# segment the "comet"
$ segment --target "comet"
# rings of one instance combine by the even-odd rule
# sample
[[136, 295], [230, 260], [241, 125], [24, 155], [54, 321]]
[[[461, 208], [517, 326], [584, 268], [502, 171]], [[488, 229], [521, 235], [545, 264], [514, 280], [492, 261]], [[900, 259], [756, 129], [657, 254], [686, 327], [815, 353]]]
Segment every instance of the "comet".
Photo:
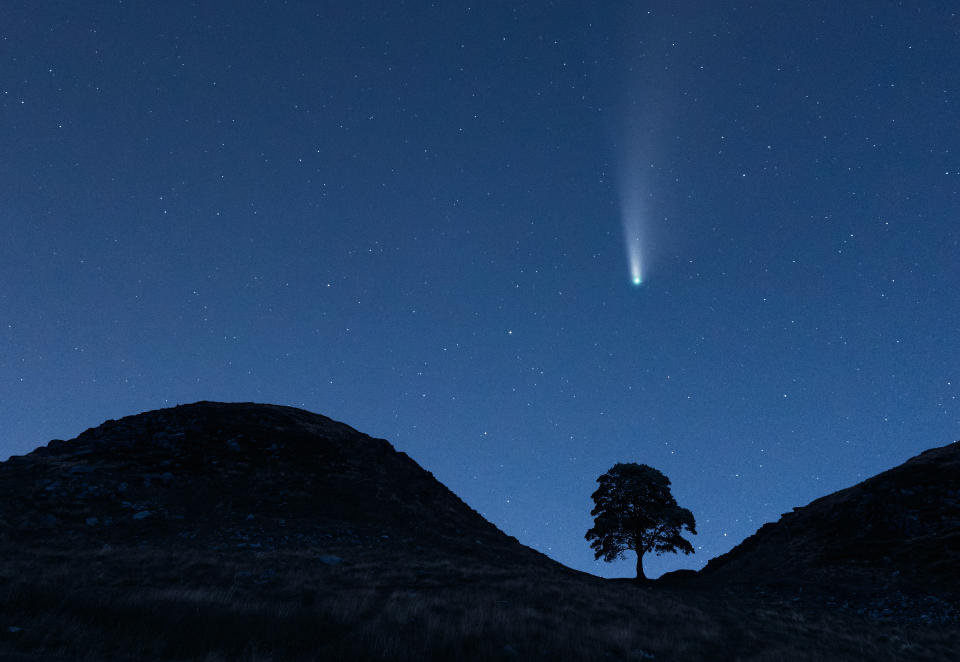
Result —
[[644, 208], [640, 182], [633, 178], [624, 177], [620, 183], [621, 212], [626, 252], [630, 281], [634, 287], [640, 287], [644, 283], [643, 260], [643, 248]]
[[648, 282], [651, 270], [656, 262], [655, 248], [658, 243], [657, 229], [653, 219], [660, 214], [657, 157], [659, 128], [663, 124], [661, 116], [665, 107], [656, 91], [656, 86], [642, 85], [638, 81], [629, 97], [632, 101], [625, 106], [616, 147], [616, 180], [629, 280], [633, 287], [638, 288]]

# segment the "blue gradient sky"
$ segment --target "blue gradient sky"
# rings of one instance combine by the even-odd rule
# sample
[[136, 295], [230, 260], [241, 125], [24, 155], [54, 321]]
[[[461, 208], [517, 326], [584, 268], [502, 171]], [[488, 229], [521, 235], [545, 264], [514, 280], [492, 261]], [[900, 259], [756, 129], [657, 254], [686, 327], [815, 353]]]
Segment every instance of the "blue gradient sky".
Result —
[[[696, 556], [647, 559], [648, 574], [703, 565], [779, 514], [960, 437], [960, 21], [951, 3], [777, 2], [721, 7], [716, 3], [593, 3], [169, 2], [10, 2], [0, 6], [0, 460], [119, 416], [201, 399], [269, 402], [304, 407], [392, 441], [507, 533], [573, 567], [608, 576], [631, 576], [634, 563], [596, 564], [585, 539], [595, 478], [617, 462], [649, 463], [671, 477], [678, 502], [697, 516]], [[643, 201], [644, 286], [630, 285], [620, 204], [632, 184]]]

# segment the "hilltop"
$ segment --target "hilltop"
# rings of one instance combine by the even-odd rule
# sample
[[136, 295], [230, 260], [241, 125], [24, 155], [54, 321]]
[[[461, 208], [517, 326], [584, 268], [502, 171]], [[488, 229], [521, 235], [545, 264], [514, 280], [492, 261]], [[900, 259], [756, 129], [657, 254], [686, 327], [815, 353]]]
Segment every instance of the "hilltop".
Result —
[[67, 541], [70, 548], [111, 545], [162, 546], [173, 544], [186, 549], [284, 551], [311, 548], [333, 556], [342, 547], [382, 548], [399, 555], [399, 548], [430, 548], [432, 554], [467, 554], [494, 563], [550, 565], [550, 560], [499, 531], [404, 453], [395, 451], [386, 440], [373, 438], [323, 416], [285, 406], [201, 402], [105, 422], [70, 441], [54, 440], [24, 457], [15, 457], [0, 466], [0, 525], [17, 538], [54, 545]]

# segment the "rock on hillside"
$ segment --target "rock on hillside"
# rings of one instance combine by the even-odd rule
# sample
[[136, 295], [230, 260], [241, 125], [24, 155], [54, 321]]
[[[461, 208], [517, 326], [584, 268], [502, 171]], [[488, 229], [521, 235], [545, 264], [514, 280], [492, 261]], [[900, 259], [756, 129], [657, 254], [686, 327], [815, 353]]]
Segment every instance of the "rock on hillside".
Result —
[[385, 440], [373, 438], [323, 416], [284, 406], [203, 402], [108, 421], [68, 441], [55, 440], [25, 456], [15, 456], [0, 464], [0, 540], [64, 547], [132, 545], [194, 547], [216, 550], [340, 549], [343, 545], [397, 552], [400, 546], [432, 555], [465, 552], [493, 563], [553, 563], [499, 531], [403, 452], [398, 452]]
[[782, 516], [778, 522], [767, 524], [728, 553], [710, 561], [700, 574], [702, 578], [722, 582], [760, 584], [804, 584], [837, 588], [872, 585], [878, 589], [912, 586], [928, 590], [960, 592], [960, 442], [926, 451], [903, 464], [849, 488], [830, 494]]

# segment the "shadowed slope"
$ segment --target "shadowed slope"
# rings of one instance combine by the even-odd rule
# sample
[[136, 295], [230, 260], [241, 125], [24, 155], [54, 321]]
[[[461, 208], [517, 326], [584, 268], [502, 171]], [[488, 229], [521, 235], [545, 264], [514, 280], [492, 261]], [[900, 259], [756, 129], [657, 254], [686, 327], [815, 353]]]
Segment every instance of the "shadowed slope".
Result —
[[269, 550], [310, 546], [320, 549], [363, 543], [375, 547], [420, 546], [464, 554], [493, 563], [553, 563], [499, 531], [405, 454], [395, 451], [386, 440], [372, 438], [326, 417], [283, 406], [202, 402], [109, 421], [68, 442], [55, 440], [27, 455], [0, 464], [0, 523], [7, 536], [40, 542], [70, 540], [70, 545], [151, 544]]
[[941, 592], [960, 592], [960, 442], [926, 451], [903, 464], [849, 488], [830, 494], [782, 516], [778, 522], [767, 524], [728, 553], [711, 560], [700, 574], [714, 581], [765, 584], [814, 584], [835, 587], [849, 585], [883, 588], [910, 586]]

